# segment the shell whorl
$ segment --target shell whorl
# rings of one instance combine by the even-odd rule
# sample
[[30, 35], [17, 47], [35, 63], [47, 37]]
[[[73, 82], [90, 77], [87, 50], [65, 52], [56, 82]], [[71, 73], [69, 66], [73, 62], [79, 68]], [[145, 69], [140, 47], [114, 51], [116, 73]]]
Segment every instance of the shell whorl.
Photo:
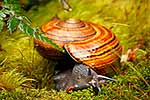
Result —
[[[48, 23], [42, 26], [42, 31], [46, 32], [47, 37], [55, 42], [59, 44], [58, 42], [65, 43], [77, 41], [82, 41], [90, 38], [94, 36], [96, 32], [93, 27], [91, 27], [90, 23], [88, 23], [78, 20], [72, 19], [68, 19], [70, 20], [55, 20], [51, 21]], [[61, 46], [63, 46], [62, 44]]]
[[75, 29], [76, 28], [80, 28], [85, 27], [85, 23], [80, 20], [76, 19], [74, 19], [70, 18], [70, 19], [62, 21], [60, 21], [57, 25], [64, 28], [71, 28]]
[[122, 48], [120, 45], [118, 40], [114, 34], [104, 27], [98, 25], [92, 24], [91, 23], [92, 27], [96, 30], [96, 35], [95, 35], [91, 38], [84, 41], [76, 42], [65, 44], [65, 48], [72, 58], [77, 61], [87, 65], [93, 68], [101, 69], [108, 66], [104, 66], [107, 65], [112, 64], [114, 61], [118, 59], [120, 54], [121, 54]]
[[[120, 45], [118, 40], [114, 34], [106, 28], [102, 26], [88, 22], [83, 21], [74, 19], [63, 20], [57, 19], [56, 20], [52, 20], [46, 24], [42, 25], [42, 31], [45, 32], [46, 36], [51, 40], [61, 47], [66, 49], [66, 50], [71, 57], [77, 62], [87, 65], [95, 70], [99, 71], [102, 70], [109, 69], [108, 65], [113, 67], [113, 63], [118, 60], [120, 55], [121, 55], [122, 49], [122, 48]], [[37, 43], [40, 44], [39, 49], [40, 47], [39, 52], [40, 50], [41, 54], [44, 52], [46, 56], [45, 57], [52, 60], [57, 58], [59, 59], [63, 58], [64, 53], [63, 55], [61, 52], [59, 52], [52, 47], [50, 46], [46, 46], [44, 45], [46, 44], [41, 41]]]

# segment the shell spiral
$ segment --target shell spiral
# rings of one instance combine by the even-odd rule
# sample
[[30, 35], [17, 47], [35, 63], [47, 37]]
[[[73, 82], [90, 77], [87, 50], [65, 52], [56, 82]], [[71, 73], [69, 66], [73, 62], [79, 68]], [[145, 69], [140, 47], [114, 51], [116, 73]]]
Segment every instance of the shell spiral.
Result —
[[[52, 20], [46, 24], [45, 23], [42, 27], [42, 31], [45, 32], [47, 37], [54, 42], [60, 46], [60, 47], [65, 48], [69, 55], [77, 62], [87, 65], [99, 73], [107, 73], [107, 70], [111, 69], [107, 66], [110, 66], [112, 70], [116, 70], [114, 63], [119, 60], [119, 57], [122, 51], [122, 47], [120, 45], [118, 40], [114, 34], [111, 31], [104, 27], [90, 22], [86, 22], [79, 20], [72, 19], [66, 20], [62, 20], [58, 19], [56, 20]], [[38, 44], [37, 49], [44, 57], [55, 60], [62, 59], [64, 54], [63, 54], [48, 44], [45, 43], [39, 40], [35, 40], [35, 43]]]

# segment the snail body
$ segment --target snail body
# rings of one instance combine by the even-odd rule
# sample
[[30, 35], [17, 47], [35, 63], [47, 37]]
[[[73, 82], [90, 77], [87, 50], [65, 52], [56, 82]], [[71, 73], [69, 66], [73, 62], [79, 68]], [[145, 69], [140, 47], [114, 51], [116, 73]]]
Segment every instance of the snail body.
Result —
[[[53, 41], [55, 43], [62, 48], [64, 48], [75, 62], [84, 64], [88, 66], [98, 73], [103, 75], [107, 74], [112, 71], [117, 71], [117, 67], [119, 67], [114, 64], [120, 60], [119, 56], [121, 55], [122, 49], [117, 38], [116, 37], [111, 31], [104, 27], [90, 22], [87, 22], [79, 20], [71, 19], [66, 20], [54, 19], [56, 20], [52, 20], [46, 24], [43, 25], [41, 29], [49, 39]], [[63, 53], [57, 50], [49, 44], [46, 43], [39, 40], [35, 40], [36, 47], [40, 54], [46, 58], [52, 60], [56, 60], [58, 61], [64, 58], [66, 54]]]

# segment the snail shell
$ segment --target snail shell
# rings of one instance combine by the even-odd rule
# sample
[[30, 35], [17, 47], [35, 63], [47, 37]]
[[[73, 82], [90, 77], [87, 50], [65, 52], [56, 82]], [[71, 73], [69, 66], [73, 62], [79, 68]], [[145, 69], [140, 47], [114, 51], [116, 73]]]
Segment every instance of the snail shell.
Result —
[[[102, 26], [89, 22], [85, 22], [80, 20], [71, 19], [67, 20], [62, 20], [58, 19], [56, 20], [52, 20], [46, 24], [42, 26], [42, 31], [46, 33], [45, 35], [51, 40], [66, 50], [69, 55], [77, 62], [87, 65], [94, 70], [99, 73], [104, 73], [104, 74], [108, 73], [108, 70], [117, 70], [115, 63], [119, 61], [119, 55], [120, 57], [122, 51], [122, 47], [120, 45], [118, 40], [114, 34], [106, 28]], [[50, 45], [43, 42], [39, 40], [36, 40], [35, 43], [38, 44], [37, 50], [45, 57], [48, 59], [58, 60], [63, 58], [64, 54], [60, 52], [54, 48]]]

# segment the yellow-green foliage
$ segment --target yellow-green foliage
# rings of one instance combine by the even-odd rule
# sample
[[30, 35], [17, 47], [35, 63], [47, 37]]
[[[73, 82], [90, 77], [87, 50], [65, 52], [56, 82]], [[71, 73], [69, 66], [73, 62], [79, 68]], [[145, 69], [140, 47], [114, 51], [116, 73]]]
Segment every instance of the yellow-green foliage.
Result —
[[[40, 26], [48, 21], [57, 14], [61, 19], [73, 18], [80, 19], [86, 21], [90, 21], [104, 26], [110, 29], [119, 38], [120, 42], [123, 47], [124, 52], [128, 50], [128, 48], [137, 47], [135, 46], [139, 45], [143, 48], [136, 52], [138, 58], [133, 62], [128, 62], [123, 65], [128, 69], [125, 75], [113, 76], [119, 81], [115, 82], [109, 82], [109, 84], [102, 84], [102, 91], [100, 95], [94, 95], [93, 89], [86, 89], [81, 91], [73, 92], [69, 94], [63, 91], [58, 92], [54, 90], [49, 90], [52, 88], [52, 84], [51, 78], [55, 62], [48, 63], [48, 61], [40, 56], [36, 51], [33, 44], [33, 40], [18, 31], [12, 34], [7, 31], [0, 32], [0, 43], [2, 51], [0, 51], [0, 66], [3, 69], [0, 73], [0, 89], [13, 90], [12, 92], [8, 92], [3, 90], [0, 95], [0, 99], [10, 99], [12, 100], [17, 98], [27, 100], [75, 100], [113, 100], [111, 99], [120, 100], [148, 100], [150, 95], [150, 47], [150, 10], [150, 0], [67, 0], [72, 8], [72, 12], [66, 12], [63, 10], [59, 0], [50, 0], [50, 2], [44, 5], [38, 6], [37, 10], [32, 9], [25, 14], [32, 20], [32, 26]], [[29, 78], [34, 79], [34, 81], [31, 81], [26, 87], [22, 87], [22, 84]]]
[[25, 82], [30, 81], [28, 80], [32, 81], [32, 79], [28, 79], [22, 75], [20, 74], [22, 73], [17, 73], [16, 70], [11, 70], [13, 71], [1, 72], [0, 74], [0, 78], [1, 76], [0, 81], [0, 89], [2, 90], [6, 90], [11, 91], [17, 89], [15, 88], [19, 88], [24, 85], [25, 85]]

